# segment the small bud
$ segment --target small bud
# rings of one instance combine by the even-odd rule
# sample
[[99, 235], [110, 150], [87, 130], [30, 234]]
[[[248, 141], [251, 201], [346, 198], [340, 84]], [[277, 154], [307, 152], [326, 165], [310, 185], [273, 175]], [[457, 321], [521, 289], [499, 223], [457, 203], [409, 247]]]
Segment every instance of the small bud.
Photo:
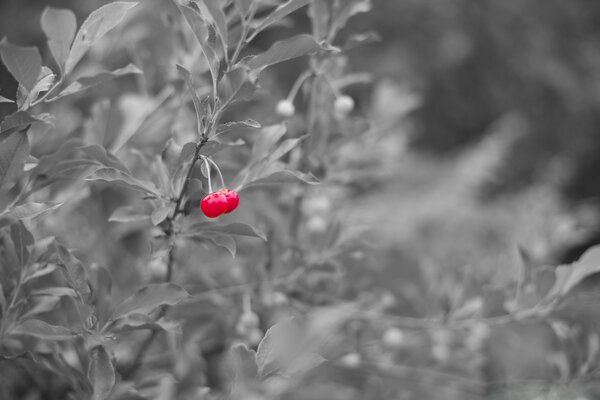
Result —
[[340, 365], [341, 365], [347, 368], [354, 368], [358, 367], [361, 363], [362, 359], [360, 354], [355, 352], [351, 352], [343, 356], [339, 361]]
[[276, 111], [278, 115], [288, 118], [293, 116], [295, 113], [295, 107], [291, 101], [286, 99], [287, 100], [283, 100], [279, 101], [276, 107]]
[[347, 115], [353, 110], [355, 105], [354, 100], [350, 96], [346, 95], [339, 95], [335, 100], [334, 104], [334, 108], [337, 113], [341, 115]]
[[383, 343], [387, 346], [391, 348], [400, 348], [405, 342], [405, 336], [401, 329], [395, 328], [389, 328], [384, 332], [382, 337]]

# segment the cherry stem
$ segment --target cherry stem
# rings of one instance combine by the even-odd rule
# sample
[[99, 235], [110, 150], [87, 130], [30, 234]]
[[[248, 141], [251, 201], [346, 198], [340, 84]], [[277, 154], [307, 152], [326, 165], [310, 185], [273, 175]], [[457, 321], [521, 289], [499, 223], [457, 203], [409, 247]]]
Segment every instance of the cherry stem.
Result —
[[312, 70], [307, 70], [309, 71], [306, 71], [300, 75], [298, 77], [291, 89], [289, 95], [287, 96], [287, 100], [291, 102], [293, 102], [298, 92], [305, 80], [309, 78], [312, 74]]
[[220, 179], [221, 183], [221, 187], [225, 187], [224, 179], [219, 167], [218, 166], [213, 160], [207, 157], [206, 159], [214, 166]]
[[207, 157], [203, 156], [201, 156], [206, 166], [207, 170], [207, 177], [208, 183], [209, 193], [212, 193], [213, 192], [211, 179], [211, 169], [210, 164]]

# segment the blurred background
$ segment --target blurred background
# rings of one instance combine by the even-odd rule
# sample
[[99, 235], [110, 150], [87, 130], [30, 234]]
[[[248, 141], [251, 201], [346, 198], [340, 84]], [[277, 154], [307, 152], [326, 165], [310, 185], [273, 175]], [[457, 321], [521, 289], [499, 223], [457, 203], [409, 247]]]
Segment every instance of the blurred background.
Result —
[[[349, 175], [361, 177], [344, 199], [345, 222], [370, 226], [373, 257], [365, 260], [353, 253], [357, 267], [349, 269], [342, 284], [344, 298], [351, 299], [365, 293], [384, 293], [394, 301], [394, 313], [411, 319], [456, 312], [469, 304], [488, 318], [506, 314], [512, 301], [500, 287], [515, 284], [524, 260], [539, 265], [556, 265], [575, 261], [587, 247], [600, 242], [600, 178], [600, 2], [581, 0], [372, 0], [372, 11], [356, 15], [340, 36], [340, 42], [352, 32], [376, 32], [380, 39], [348, 52], [348, 70], [369, 74], [347, 91], [357, 102], [357, 114], [372, 119], [372, 134], [360, 145], [343, 148], [347, 168], [333, 175], [343, 181]], [[529, 375], [534, 381], [563, 376], [571, 360], [547, 358], [557, 352], [552, 337], [545, 328], [535, 326], [497, 332], [483, 359], [474, 359], [469, 352], [481, 344], [459, 344], [461, 334], [432, 327], [425, 338], [410, 330], [401, 337], [418, 350], [397, 355], [398, 359], [429, 366], [430, 359], [454, 372], [505, 383]], [[90, 58], [110, 69], [124, 65], [128, 58], [144, 70], [147, 90], [155, 94], [174, 78], [172, 66], [163, 64], [172, 47], [161, 31], [174, 11], [169, 2], [147, 0], [144, 8], [91, 51]], [[80, 22], [105, 0], [0, 0], [0, 37], [7, 36], [12, 43], [40, 47], [44, 59], [51, 59], [38, 20], [45, 5], [74, 10]], [[304, 60], [271, 68], [261, 84], [273, 97], [242, 106], [237, 112], [268, 123], [276, 100], [285, 97], [299, 73], [307, 66]], [[98, 116], [93, 97], [114, 100], [124, 87], [134, 89], [135, 83], [121, 80], [93, 89], [95, 95], [68, 99], [60, 108], [68, 116], [57, 123], [57, 135], [66, 135]], [[422, 380], [399, 398], [471, 398], [470, 384], [423, 371]], [[135, 258], [97, 246], [99, 222], [89, 224], [75, 218], [62, 227], [65, 235], [75, 226], [88, 234], [72, 238], [73, 247], [89, 249], [86, 258], [111, 265], [121, 265]], [[362, 385], [378, 387], [378, 383], [347, 379], [340, 384], [335, 374], [321, 381], [333, 398], [386, 398], [364, 394]], [[265, 48], [280, 36], [310, 29], [306, 11], [299, 11], [288, 24], [259, 36], [255, 48]], [[13, 99], [17, 84], [0, 64], [0, 95]], [[92, 205], [83, 214], [110, 213], [112, 199]], [[572, 393], [592, 398], [598, 389], [588, 382]], [[0, 118], [13, 111], [10, 105], [0, 104]], [[467, 337], [490, 335], [471, 327]], [[127, 247], [138, 242], [122, 232]], [[328, 385], [347, 387], [338, 396]], [[573, 347], [585, 342], [580, 336], [573, 336]], [[44, 139], [39, 139], [37, 150], [44, 153]], [[315, 193], [331, 199], [340, 193]], [[315, 393], [292, 398], [319, 398]], [[448, 380], [456, 384], [435, 388]], [[472, 398], [482, 394], [478, 386]]]

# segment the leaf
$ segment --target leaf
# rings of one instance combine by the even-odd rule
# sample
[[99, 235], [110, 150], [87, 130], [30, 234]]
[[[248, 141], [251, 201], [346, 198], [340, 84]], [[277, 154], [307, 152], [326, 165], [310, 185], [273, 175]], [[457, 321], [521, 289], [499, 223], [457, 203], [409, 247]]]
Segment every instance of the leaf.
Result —
[[76, 298], [76, 292], [72, 288], [64, 287], [51, 287], [47, 288], [38, 290], [34, 290], [30, 292], [30, 296], [44, 296], [67, 297], [71, 297]]
[[259, 344], [257, 349], [256, 360], [260, 376], [264, 378], [280, 371], [284, 368], [291, 362], [298, 340], [298, 330], [290, 317], [277, 323], [267, 330], [264, 337]]
[[183, 235], [188, 236], [192, 236], [199, 233], [210, 232], [217, 232], [232, 235], [253, 237], [257, 237], [267, 242], [267, 238], [265, 233], [245, 223], [236, 222], [222, 225], [209, 222], [202, 222], [193, 224], [182, 232]]
[[129, 222], [134, 222], [146, 220], [150, 218], [151, 210], [143, 210], [138, 207], [130, 206], [124, 206], [115, 210], [108, 220], [111, 222], [120, 222], [124, 223]]
[[[202, 121], [208, 114], [208, 110], [204, 107], [197, 94], [196, 88], [191, 78], [191, 75], [189, 71], [180, 65], [176, 65], [177, 70], [184, 80], [190, 92], [196, 113], [197, 117], [197, 124], [198, 134], [201, 134], [204, 130]], [[195, 150], [195, 143], [191, 143], [194, 145], [194, 152]], [[189, 143], [185, 145], [189, 147]]]
[[63, 71], [77, 27], [76, 16], [70, 9], [59, 9], [47, 6], [44, 10], [41, 17], [41, 23], [42, 29], [48, 39], [48, 46], [61, 72]]
[[216, 30], [221, 40], [223, 47], [223, 51], [226, 53], [228, 50], [228, 34], [227, 21], [221, 5], [222, 0], [204, 0], [202, 2], [208, 11], [212, 20], [215, 24]]
[[254, 0], [234, 0], [234, 4], [240, 15], [243, 18], [247, 15]]
[[267, 160], [267, 164], [270, 164], [278, 160], [286, 154], [293, 149], [301, 142], [309, 136], [305, 135], [299, 138], [289, 139], [284, 141], [269, 155]]
[[124, 172], [116, 169], [106, 167], [108, 168], [102, 168], [94, 172], [85, 178], [86, 180], [91, 181], [99, 180], [108, 182], [134, 190], [136, 190], [154, 197], [160, 197], [160, 195], [150, 182], [146, 182], [139, 180]]
[[73, 340], [77, 335], [76, 333], [67, 328], [60, 326], [51, 325], [43, 321], [35, 319], [30, 319], [18, 325], [12, 329], [11, 334], [16, 335], [32, 336], [44, 340], [51, 340], [55, 341], [66, 340]]
[[36, 122], [46, 123], [46, 120], [40, 118], [32, 115], [25, 111], [16, 111], [16, 112], [8, 116], [4, 119], [0, 125], [0, 132], [4, 132], [11, 129], [19, 129], [24, 128]]
[[109, 167], [123, 172], [129, 174], [127, 167], [115, 156], [109, 152], [104, 147], [97, 145], [89, 145], [91, 146], [78, 147], [77, 149], [84, 152], [88, 157], [97, 162], [101, 165], [105, 167]]
[[102, 71], [94, 75], [82, 77], [79, 78], [68, 86], [56, 96], [50, 99], [50, 102], [66, 96], [71, 95], [108, 81], [128, 74], [142, 74], [143, 72], [136, 66], [132, 64], [128, 64], [127, 66], [111, 71]]
[[109, 354], [104, 346], [100, 345], [92, 348], [90, 352], [90, 362], [88, 370], [88, 378], [93, 388], [92, 400], [103, 400], [108, 399], [116, 382], [116, 373]]
[[363, 13], [371, 11], [371, 0], [336, 0], [334, 6], [333, 14], [335, 17], [335, 25], [334, 30], [337, 31], [344, 27], [347, 23], [350, 18], [355, 15], [359, 13]]
[[234, 259], [235, 257], [237, 248], [235, 240], [229, 235], [217, 233], [212, 231], [209, 235], [202, 236], [202, 238], [208, 240], [217, 246], [227, 250]]
[[329, 32], [329, 26], [331, 15], [330, 4], [332, 3], [328, 0], [315, 0], [310, 2], [309, 9], [308, 13], [312, 23], [314, 36], [318, 41], [326, 40]]
[[285, 369], [282, 374], [287, 377], [293, 377], [297, 375], [302, 374], [326, 362], [327, 360], [319, 354], [312, 352], [302, 353], [289, 364]]
[[172, 283], [157, 284], [149, 285], [140, 289], [136, 293], [119, 304], [112, 313], [110, 320], [114, 320], [125, 317], [132, 314], [146, 314], [163, 305], [167, 305], [172, 306], [188, 298], [190, 294], [181, 287]]
[[564, 296], [571, 290], [589, 276], [600, 272], [600, 245], [589, 248], [578, 261], [570, 265], [559, 266], [556, 270], [556, 279], [554, 285], [546, 297], [552, 298], [558, 296]]
[[91, 293], [86, 272], [83, 265], [70, 251], [60, 244], [56, 243], [57, 254], [59, 258], [62, 269], [69, 285], [79, 293], [86, 299]]
[[233, 345], [230, 351], [230, 356], [235, 376], [234, 382], [247, 381], [254, 381], [258, 376], [258, 368], [256, 360], [256, 353], [250, 349], [243, 343], [240, 343]]
[[210, 43], [209, 42], [209, 36], [208, 25], [198, 11], [181, 3], [181, 0], [174, 0], [193, 32], [200, 46], [202, 52], [207, 62], [213, 82], [216, 82], [219, 75], [219, 60]]
[[0, 103], [13, 103], [16, 101], [12, 100], [11, 100], [2, 96], [0, 96]]
[[38, 80], [41, 69], [41, 57], [36, 47], [23, 47], [10, 44], [5, 37], [0, 43], [0, 57], [10, 73], [28, 92], [32, 90]]
[[219, 99], [225, 104], [231, 103], [235, 100], [241, 100], [249, 97], [255, 92], [256, 86], [249, 80], [247, 70], [243, 67], [239, 67], [225, 73], [219, 82], [217, 91]]
[[21, 130], [13, 133], [0, 143], [0, 194], [9, 189], [14, 182], [19, 176], [22, 173], [25, 161], [29, 153], [29, 143], [26, 130]]
[[169, 203], [160, 207], [159, 207], [152, 212], [151, 217], [151, 222], [156, 226], [158, 225], [168, 217], [171, 212], [172, 208], [173, 205]]
[[132, 314], [126, 317], [116, 320], [110, 327], [109, 331], [113, 333], [120, 333], [138, 330], [143, 330], [148, 329], [176, 333], [181, 334], [181, 325], [174, 321], [167, 320], [164, 318], [154, 319], [147, 315], [139, 314]]
[[29, 231], [21, 221], [16, 224], [11, 225], [11, 239], [14, 245], [15, 250], [16, 254], [21, 266], [23, 267], [28, 264], [29, 255], [29, 251], [27, 247], [32, 245], [34, 241], [33, 235]]
[[20, 317], [23, 319], [29, 319], [37, 315], [46, 313], [51, 311], [55, 309], [56, 305], [60, 302], [60, 298], [53, 296], [38, 296], [30, 300], [35, 305]]
[[379, 34], [375, 32], [365, 32], [367, 33], [355, 34], [350, 36], [342, 47], [342, 51], [347, 51], [362, 45], [381, 41], [381, 38]]
[[65, 75], [69, 74], [75, 67], [92, 45], [122, 21], [128, 11], [138, 3], [135, 2], [117, 1], [106, 5], [92, 12], [83, 23], [76, 35], [70, 51], [65, 63]]
[[245, 60], [244, 62], [249, 68], [253, 70], [252, 77], [257, 77], [264, 68], [288, 60], [310, 54], [322, 49], [321, 45], [315, 41], [313, 37], [307, 34], [301, 34], [290, 38], [276, 42], [265, 52]]
[[282, 170], [273, 173], [265, 177], [257, 179], [243, 185], [238, 191], [240, 191], [260, 186], [290, 183], [299, 183], [315, 185], [319, 183], [318, 179], [310, 173], [306, 174], [297, 171], [287, 170]]
[[269, 26], [277, 22], [286, 16], [304, 6], [310, 3], [311, 0], [289, 0], [289, 1], [281, 5], [275, 9], [272, 13], [259, 23], [251, 37], [255, 36], [260, 32]]
[[12, 217], [18, 220], [24, 219], [28, 219], [36, 217], [44, 213], [55, 209], [61, 206], [63, 203], [50, 202], [46, 202], [40, 203], [32, 202], [16, 206], [3, 213], [2, 216]]

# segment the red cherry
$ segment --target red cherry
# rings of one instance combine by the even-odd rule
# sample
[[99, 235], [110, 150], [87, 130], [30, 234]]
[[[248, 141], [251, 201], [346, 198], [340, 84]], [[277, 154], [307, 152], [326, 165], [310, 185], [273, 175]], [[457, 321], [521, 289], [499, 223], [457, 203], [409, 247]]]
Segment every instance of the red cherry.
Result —
[[223, 193], [219, 192], [213, 192], [204, 197], [201, 201], [200, 205], [201, 209], [206, 216], [210, 218], [215, 218], [224, 213], [228, 211], [228, 202], [227, 198]]
[[224, 213], [228, 213], [231, 212], [236, 209], [239, 203], [239, 197], [236, 191], [232, 189], [226, 188], [224, 188], [219, 190], [220, 193], [224, 194], [227, 200], [228, 206], [228, 210]]

